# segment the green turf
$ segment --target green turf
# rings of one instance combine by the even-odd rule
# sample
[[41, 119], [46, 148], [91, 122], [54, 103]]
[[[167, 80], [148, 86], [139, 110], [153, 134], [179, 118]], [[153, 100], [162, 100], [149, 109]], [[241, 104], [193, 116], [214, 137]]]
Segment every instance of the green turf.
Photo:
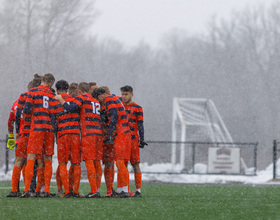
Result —
[[[78, 199], [44, 198], [5, 198], [10, 191], [9, 187], [10, 183], [0, 183], [0, 219], [247, 219], [280, 219], [280, 196], [279, 187], [272, 186], [268, 187], [256, 186], [231, 186], [195, 185], [143, 184], [142, 189], [143, 198], [130, 198], [126, 199], [114, 198], [86, 199], [82, 198]], [[81, 184], [80, 192], [86, 195], [89, 191], [89, 184]], [[101, 194], [104, 195], [106, 190], [102, 183]], [[50, 191], [55, 192], [55, 184]]]

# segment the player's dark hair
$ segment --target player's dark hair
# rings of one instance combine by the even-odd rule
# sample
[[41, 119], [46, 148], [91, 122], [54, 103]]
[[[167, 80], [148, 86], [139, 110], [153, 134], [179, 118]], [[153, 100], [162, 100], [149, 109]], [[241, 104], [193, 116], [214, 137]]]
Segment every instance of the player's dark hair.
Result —
[[120, 88], [121, 92], [129, 92], [133, 93], [133, 88], [131, 86], [127, 85], [124, 86]]
[[78, 87], [78, 89], [82, 91], [84, 93], [88, 93], [90, 89], [90, 87], [88, 83], [86, 82], [81, 82]]
[[100, 87], [96, 89], [93, 91], [93, 97], [98, 97], [98, 96], [106, 93], [106, 90], [104, 88]]
[[97, 99], [98, 97], [97, 92], [96, 92], [98, 88], [95, 88], [92, 93], [93, 94], [91, 94], [93, 98]]
[[50, 73], [48, 73], [44, 75], [42, 79], [43, 82], [48, 83], [52, 83], [52, 85], [53, 85], [55, 81], [55, 77]]
[[68, 82], [64, 80], [61, 80], [57, 81], [55, 85], [56, 89], [60, 91], [64, 91], [68, 90], [69, 86]]
[[50, 88], [50, 89], [54, 95], [56, 95], [56, 91], [52, 88]]
[[29, 82], [27, 87], [28, 91], [33, 88], [34, 88], [33, 80]]
[[109, 87], [105, 86], [101, 86], [100, 88], [104, 89], [107, 95], [108, 94], [109, 96], [110, 92], [110, 91]]
[[92, 86], [96, 86], [98, 84], [95, 82], [89, 82], [89, 86], [91, 87]]
[[35, 75], [34, 73], [34, 77], [32, 81], [33, 83], [33, 87], [38, 87], [41, 83], [42, 79], [42, 75], [41, 77], [37, 72]]

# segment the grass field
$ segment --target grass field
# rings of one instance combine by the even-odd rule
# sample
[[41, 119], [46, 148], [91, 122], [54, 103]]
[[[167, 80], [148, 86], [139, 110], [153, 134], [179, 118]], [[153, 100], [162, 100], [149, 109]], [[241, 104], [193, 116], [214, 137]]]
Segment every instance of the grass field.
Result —
[[[6, 198], [6, 195], [11, 191], [10, 183], [4, 182], [0, 182], [0, 219], [208, 219], [280, 219], [280, 187], [274, 186], [248, 186], [234, 185], [230, 186], [226, 185], [192, 185], [150, 184], [143, 184], [142, 189], [142, 198], [127, 198], [123, 199], [117, 198], [101, 198], [97, 199], [73, 198]], [[85, 194], [89, 193], [89, 184], [82, 183], [80, 189], [80, 193]], [[102, 183], [101, 195], [105, 194], [105, 187]], [[51, 192], [57, 192], [54, 183], [51, 188]]]

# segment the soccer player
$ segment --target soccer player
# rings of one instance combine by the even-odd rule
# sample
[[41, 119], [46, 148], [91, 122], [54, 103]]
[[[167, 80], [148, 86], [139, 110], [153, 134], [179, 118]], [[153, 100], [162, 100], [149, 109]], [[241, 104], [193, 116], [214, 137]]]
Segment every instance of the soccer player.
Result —
[[[81, 160], [80, 143], [80, 131], [79, 110], [72, 112], [65, 110], [59, 101], [56, 100], [51, 103], [51, 110], [52, 118], [57, 125], [55, 129], [57, 133], [57, 151], [59, 166], [59, 173], [64, 187], [65, 193], [64, 197], [69, 198], [71, 195], [69, 191], [69, 181], [67, 173], [67, 165], [70, 153], [71, 164], [73, 168], [74, 172], [74, 184], [75, 186], [74, 197], [79, 197], [79, 187], [81, 175], [81, 168], [80, 164]], [[64, 80], [59, 80], [55, 85], [57, 92], [65, 102], [72, 102], [76, 99], [67, 94], [69, 86], [68, 82]]]
[[[68, 175], [69, 179], [69, 190], [72, 196], [77, 196], [77, 194], [74, 195], [74, 189], [73, 191], [74, 185], [74, 169], [72, 165], [72, 163], [69, 169]], [[56, 179], [58, 191], [58, 196], [59, 196], [63, 195], [62, 182], [61, 177], [60, 179], [59, 165], [56, 172]], [[70, 96], [75, 97], [79, 95], [78, 90], [78, 83], [73, 82], [73, 83], [70, 84], [68, 93], [69, 93]], [[77, 189], [80, 187], [76, 187]]]
[[76, 97], [75, 101], [67, 103], [60, 95], [56, 97], [57, 101], [58, 99], [65, 109], [71, 112], [76, 111], [78, 108], [80, 112], [81, 140], [82, 157], [85, 163], [87, 170], [87, 174], [91, 189], [91, 192], [84, 197], [89, 198], [96, 198], [100, 197], [100, 192], [97, 191], [96, 178], [96, 172], [94, 164], [94, 160], [96, 160], [96, 150], [102, 148], [102, 131], [100, 117], [100, 103], [89, 94], [90, 89], [89, 84], [85, 82], [81, 82], [78, 87], [78, 91], [80, 95]]
[[54, 83], [55, 79], [52, 74], [48, 73], [43, 76], [41, 85], [37, 87], [30, 90], [27, 98], [23, 112], [26, 114], [31, 114], [32, 120], [31, 127], [27, 149], [27, 161], [25, 179], [26, 179], [25, 188], [22, 198], [31, 196], [30, 191], [30, 185], [34, 170], [34, 164], [36, 159], [36, 155], [44, 154], [44, 164], [45, 168], [44, 171], [45, 189], [41, 196], [44, 197], [51, 197], [50, 192], [50, 185], [52, 174], [52, 156], [54, 153], [54, 138], [53, 127], [51, 118], [49, 110], [49, 103], [54, 96], [50, 89]]
[[[23, 107], [24, 107], [27, 96], [27, 92], [25, 92], [20, 95], [19, 99], [15, 102], [17, 107], [13, 109], [15, 109], [12, 114], [13, 114], [12, 121], [15, 121], [16, 132], [16, 139], [17, 143], [16, 154], [15, 164], [13, 168], [12, 179], [12, 189], [11, 193], [6, 196], [9, 197], [16, 197], [20, 195], [17, 188], [19, 183], [20, 175], [20, 171], [22, 170], [23, 179], [25, 179], [25, 165], [24, 165], [27, 155], [26, 149], [27, 147], [31, 121], [30, 115], [26, 115], [22, 114]], [[36, 73], [33, 80], [29, 83], [27, 87], [28, 91], [32, 88], [39, 86], [41, 82], [40, 76]], [[36, 183], [36, 175], [34, 175], [32, 181], [31, 185], [32, 191], [35, 191]], [[10, 130], [9, 131], [13, 132], [13, 128], [10, 124]], [[10, 117], [11, 119], [11, 114]]]
[[[128, 124], [128, 119], [124, 107], [119, 98], [108, 93], [104, 88], [101, 87], [95, 90], [95, 94], [102, 105], [104, 105], [106, 110], [106, 115], [108, 116], [109, 124], [108, 129], [109, 133], [105, 134], [106, 138], [105, 143], [113, 144], [114, 148], [114, 156], [116, 161], [116, 165], [118, 169], [118, 180], [117, 197], [125, 198], [129, 196], [128, 190], [129, 180], [129, 173], [124, 160], [130, 160], [130, 149], [131, 141], [130, 130]], [[111, 185], [110, 181], [107, 186], [107, 191]], [[110, 191], [105, 195], [109, 196]], [[107, 168], [106, 163], [105, 164], [105, 168]]]
[[[17, 152], [18, 152], [18, 148], [17, 146], [16, 153], [16, 157], [15, 164], [13, 169], [12, 180], [12, 191], [6, 196], [9, 197], [17, 197], [21, 195], [21, 194], [19, 191], [18, 187], [22, 165], [24, 161], [24, 157], [18, 157]], [[19, 99], [17, 99], [12, 106], [8, 122], [8, 130], [9, 134], [8, 139], [7, 146], [10, 150], [14, 150], [14, 147], [18, 141], [17, 136], [19, 136], [17, 133], [18, 132], [19, 133], [20, 131], [16, 131], [16, 139], [15, 140], [14, 133], [14, 124], [16, 120], [16, 112], [18, 104]], [[22, 174], [24, 177], [24, 172]]]
[[141, 197], [141, 189], [142, 175], [141, 170], [139, 165], [140, 161], [140, 148], [144, 148], [144, 146], [148, 144], [144, 141], [144, 137], [143, 114], [143, 110], [141, 106], [132, 101], [133, 93], [133, 89], [131, 86], [127, 85], [120, 88], [122, 96], [121, 96], [128, 118], [129, 125], [131, 132], [131, 149], [130, 162], [134, 170], [135, 184], [136, 188], [136, 192], [133, 197]]

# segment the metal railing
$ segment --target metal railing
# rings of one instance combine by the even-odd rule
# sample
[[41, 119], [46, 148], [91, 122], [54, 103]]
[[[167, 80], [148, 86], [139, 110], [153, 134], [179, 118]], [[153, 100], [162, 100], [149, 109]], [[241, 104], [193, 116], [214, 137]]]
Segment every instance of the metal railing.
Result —
[[[195, 168], [196, 164], [201, 163], [206, 165], [208, 160], [208, 147], [236, 147], [240, 148], [241, 158], [240, 156], [242, 170], [238, 175], [256, 175], [257, 169], [257, 148], [258, 144], [257, 142], [253, 143], [235, 142], [231, 143], [225, 142], [196, 142], [188, 141], [184, 142], [178, 141], [146, 141], [150, 145], [144, 148], [149, 152], [146, 154], [145, 150], [141, 150], [141, 162], [146, 162], [152, 165], [154, 163], [172, 163], [174, 166], [179, 164], [182, 168], [180, 173], [191, 174], [215, 174], [206, 172], [204, 173], [199, 173]], [[147, 172], [150, 173], [163, 173], [161, 172]], [[214, 173], [223, 175], [227, 173]], [[144, 173], [146, 171], [141, 171]]]

